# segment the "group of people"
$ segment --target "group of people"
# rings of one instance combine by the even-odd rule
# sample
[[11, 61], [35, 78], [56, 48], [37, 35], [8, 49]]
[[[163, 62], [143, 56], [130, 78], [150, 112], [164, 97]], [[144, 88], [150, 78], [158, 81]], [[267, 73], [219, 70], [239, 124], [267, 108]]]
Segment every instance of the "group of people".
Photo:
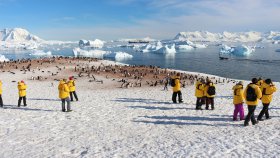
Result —
[[[70, 101], [74, 101], [74, 97], [78, 102], [78, 97], [76, 92], [76, 88], [75, 81], [73, 76], [69, 77], [68, 83], [66, 79], [61, 80], [58, 85], [59, 97], [61, 99], [62, 103], [62, 111], [65, 112], [70, 112], [71, 110]], [[26, 91], [27, 87], [26, 83], [22, 80], [18, 82], [18, 87], [17, 85], [19, 97], [18, 102], [18, 107], [22, 106], [21, 105], [22, 100], [23, 102], [23, 106], [27, 106], [26, 99]], [[3, 107], [2, 92], [3, 92], [2, 87], [2, 82], [0, 79], [0, 107]], [[67, 107], [65, 107], [65, 102], [67, 102]]]

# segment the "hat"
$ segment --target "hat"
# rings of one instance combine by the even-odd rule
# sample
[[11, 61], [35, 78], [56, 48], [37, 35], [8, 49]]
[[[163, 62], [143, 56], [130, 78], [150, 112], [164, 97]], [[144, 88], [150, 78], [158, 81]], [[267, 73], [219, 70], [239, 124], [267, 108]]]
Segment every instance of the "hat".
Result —
[[21, 79], [21, 83], [24, 83], [23, 79], [22, 81]]
[[69, 80], [72, 80], [73, 78], [73, 76], [71, 76], [70, 75]]
[[240, 85], [243, 85], [243, 81], [240, 81], [236, 84]]
[[267, 84], [271, 84], [272, 83], [271, 79], [266, 79], [265, 82]]

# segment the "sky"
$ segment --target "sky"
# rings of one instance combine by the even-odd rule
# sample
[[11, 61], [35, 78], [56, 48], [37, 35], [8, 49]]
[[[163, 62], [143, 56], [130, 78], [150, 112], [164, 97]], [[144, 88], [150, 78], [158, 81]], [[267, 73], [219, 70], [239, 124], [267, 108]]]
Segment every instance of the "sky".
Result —
[[184, 31], [201, 31], [219, 32], [228, 31], [233, 32], [256, 31], [264, 32], [272, 30], [276, 31], [280, 31], [280, 23], [279, 19], [280, 11], [280, 0], [0, 0], [0, 29], [20, 27], [25, 29], [43, 39], [50, 40], [67, 40], [94, 39], [111, 40], [125, 38], [139, 38], [148, 37], [156, 39], [170, 39], [175, 37], [177, 33]]

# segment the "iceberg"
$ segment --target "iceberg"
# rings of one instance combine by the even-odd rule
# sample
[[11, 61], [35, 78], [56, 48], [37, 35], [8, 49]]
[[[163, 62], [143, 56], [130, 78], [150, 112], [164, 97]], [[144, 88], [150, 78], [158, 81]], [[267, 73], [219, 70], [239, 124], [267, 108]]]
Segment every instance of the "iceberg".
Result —
[[48, 57], [52, 56], [52, 55], [51, 51], [44, 52], [43, 50], [38, 50], [28, 55], [33, 56], [50, 56]]
[[7, 59], [4, 55], [0, 55], [0, 62], [9, 61], [9, 59]]
[[194, 49], [192, 46], [188, 45], [177, 45], [176, 48], [177, 49], [180, 51], [189, 51]]
[[92, 41], [90, 40], [80, 40], [79, 42], [79, 46], [82, 47], [87, 47], [98, 48], [102, 48], [103, 47], [105, 42], [98, 39], [96, 39]]
[[220, 53], [225, 54], [229, 54], [233, 52], [234, 50], [235, 49], [231, 47], [226, 45], [222, 45], [222, 48], [220, 49]]
[[167, 54], [176, 53], [175, 44], [174, 44], [171, 46], [165, 45], [165, 46], [161, 48], [154, 52], [156, 53]]
[[232, 53], [233, 54], [237, 56], [247, 56], [251, 54], [251, 53], [255, 51], [255, 49], [253, 48], [251, 48], [245, 45], [240, 45], [236, 47], [235, 47]]
[[84, 50], [80, 48], [74, 48], [73, 51], [75, 57], [81, 56], [86, 57], [91, 57], [103, 59], [105, 54], [109, 54], [111, 52], [100, 50]]
[[113, 58], [117, 61], [127, 60], [128, 59], [132, 59], [133, 57], [133, 56], [125, 52], [114, 52], [110, 53], [105, 54], [105, 56], [103, 57], [108, 58]]
[[142, 52], [155, 52], [161, 49], [162, 47], [163, 49], [163, 46], [161, 42], [159, 41], [153, 44], [148, 44], [145, 46], [144, 47], [142, 50]]

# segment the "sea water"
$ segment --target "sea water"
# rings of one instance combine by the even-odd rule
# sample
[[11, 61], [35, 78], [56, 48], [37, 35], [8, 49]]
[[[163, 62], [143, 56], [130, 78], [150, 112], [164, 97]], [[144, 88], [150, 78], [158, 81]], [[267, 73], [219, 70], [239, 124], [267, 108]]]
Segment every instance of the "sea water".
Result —
[[[146, 53], [140, 52], [128, 47], [106, 47], [102, 50], [126, 52], [134, 56], [132, 59], [120, 61], [123, 63], [134, 65], [153, 65], [158, 66], [162, 68], [167, 68], [188, 71], [198, 72], [221, 76], [228, 78], [249, 80], [253, 77], [271, 78], [274, 81], [280, 81], [280, 75], [279, 71], [280, 67], [280, 52], [275, 52], [275, 50], [280, 48], [280, 45], [263, 44], [264, 48], [257, 48], [255, 52], [248, 56], [226, 56], [230, 58], [227, 60], [219, 60], [219, 51], [220, 47], [218, 46], [211, 45], [204, 49], [194, 49], [190, 51], [180, 52], [173, 54]], [[51, 51], [52, 55], [63, 56], [73, 56], [72, 48], [79, 46], [77, 45], [69, 45], [65, 46], [57, 45], [50, 46], [41, 48], [45, 51]], [[32, 50], [26, 50], [24, 51], [0, 51], [0, 54], [4, 54], [6, 58], [11, 59], [34, 58], [38, 58], [38, 56], [32, 56]], [[107, 60], [115, 60], [110, 58]]]

